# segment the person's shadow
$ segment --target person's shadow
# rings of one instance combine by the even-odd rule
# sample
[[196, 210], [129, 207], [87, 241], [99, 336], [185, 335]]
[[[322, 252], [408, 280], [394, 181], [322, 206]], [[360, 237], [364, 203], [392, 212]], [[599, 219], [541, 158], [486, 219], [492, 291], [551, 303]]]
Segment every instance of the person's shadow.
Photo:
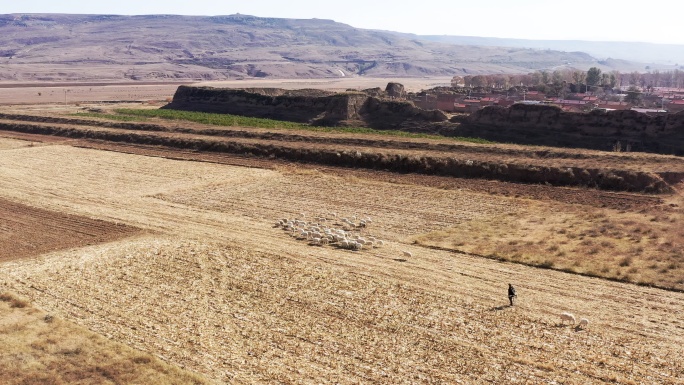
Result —
[[505, 309], [508, 308], [513, 307], [510, 305], [500, 305], [502, 306], [493, 307], [489, 310], [494, 311], [500, 311]]

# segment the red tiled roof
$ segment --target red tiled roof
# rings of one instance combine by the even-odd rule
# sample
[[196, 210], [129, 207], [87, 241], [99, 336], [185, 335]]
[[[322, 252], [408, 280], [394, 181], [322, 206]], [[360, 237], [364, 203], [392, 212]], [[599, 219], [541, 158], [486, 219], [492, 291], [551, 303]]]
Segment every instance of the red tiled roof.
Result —
[[628, 105], [628, 103], [626, 102], [607, 101], [606, 101], [603, 101], [599, 103], [599, 105], [606, 106], [619, 106]]

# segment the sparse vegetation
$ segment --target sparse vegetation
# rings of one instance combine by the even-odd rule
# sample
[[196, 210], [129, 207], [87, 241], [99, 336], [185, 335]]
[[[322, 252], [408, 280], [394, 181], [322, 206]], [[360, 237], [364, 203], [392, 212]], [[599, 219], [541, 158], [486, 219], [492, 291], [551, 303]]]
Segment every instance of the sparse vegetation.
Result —
[[131, 122], [140, 121], [146, 121], [147, 119], [141, 116], [132, 116], [120, 114], [97, 113], [93, 112], [79, 112], [70, 115], [80, 117], [86, 117], [99, 118], [111, 120]]
[[[438, 234], [425, 234], [415, 238], [423, 245], [450, 245], [456, 249], [470, 252], [476, 250], [484, 256], [495, 250], [499, 258], [523, 262], [532, 265], [671, 289], [684, 290], [684, 286], [679, 281], [684, 269], [681, 269], [680, 244], [677, 240], [684, 238], [684, 229], [667, 221], [652, 221], [647, 217], [606, 209], [583, 212], [571, 207], [555, 205], [551, 207], [536, 206], [525, 210], [514, 217], [506, 216], [493, 218], [487, 221], [478, 220], [477, 225], [468, 223], [460, 225], [451, 232], [442, 232]], [[648, 262], [655, 259], [661, 262], [655, 264]], [[485, 235], [478, 239], [475, 234]], [[516, 244], [515, 249], [511, 248], [510, 244]]]
[[186, 384], [210, 384], [211, 382], [198, 375], [174, 367], [147, 353], [141, 352], [104, 338], [85, 329], [29, 306], [29, 302], [5, 291], [0, 296], [0, 349], [4, 352], [0, 356], [0, 383], [8, 385], [69, 384], [131, 383], [157, 385]]

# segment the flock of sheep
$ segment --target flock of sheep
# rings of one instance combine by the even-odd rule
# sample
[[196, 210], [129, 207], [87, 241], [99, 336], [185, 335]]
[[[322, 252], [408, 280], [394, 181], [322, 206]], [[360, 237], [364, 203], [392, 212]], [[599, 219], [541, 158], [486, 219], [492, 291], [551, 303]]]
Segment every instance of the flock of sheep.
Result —
[[[357, 251], [366, 248], [375, 248], [385, 245], [383, 241], [362, 232], [373, 222], [370, 217], [359, 218], [355, 216], [338, 218], [337, 214], [333, 213], [315, 217], [307, 222], [305, 213], [300, 213], [297, 218], [289, 219], [280, 219], [275, 222], [274, 227], [281, 228], [297, 239], [307, 241], [311, 245], [321, 246], [326, 245], [333, 245], [345, 249]], [[574, 325], [576, 321], [575, 315], [563, 311], [560, 315], [562, 325], [567, 321]], [[580, 318], [577, 328], [586, 328], [589, 322], [587, 318]], [[411, 251], [403, 251], [404, 257], [412, 257]]]
[[[560, 314], [561, 322], [563, 324], [567, 321], [572, 323], [574, 325], [576, 322], [575, 316], [570, 313], [564, 312]], [[588, 326], [588, 322], [589, 322], [587, 318], [581, 318], [577, 327], [580, 328], [585, 328]]]
[[281, 219], [275, 222], [275, 227], [280, 227], [286, 231], [292, 236], [298, 239], [307, 241], [311, 245], [321, 246], [324, 245], [333, 245], [345, 249], [357, 251], [366, 248], [374, 248], [384, 246], [384, 241], [364, 233], [364, 231], [372, 222], [371, 217], [358, 218], [355, 216], [338, 218], [335, 213], [315, 217], [307, 222], [305, 213], [300, 213], [298, 217], [293, 219]]

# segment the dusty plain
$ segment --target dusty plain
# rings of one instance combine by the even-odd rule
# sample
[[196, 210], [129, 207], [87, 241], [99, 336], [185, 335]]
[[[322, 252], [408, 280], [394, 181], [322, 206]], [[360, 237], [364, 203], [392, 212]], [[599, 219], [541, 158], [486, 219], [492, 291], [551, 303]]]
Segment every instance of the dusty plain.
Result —
[[[13, 236], [1, 238], [0, 290], [19, 294], [44, 311], [221, 383], [247, 384], [258, 383], [375, 383], [396, 384], [561, 383], [684, 384], [684, 292], [637, 285], [639, 270], [628, 272], [662, 248], [672, 266], [649, 260], [666, 284], [677, 288], [681, 261], [681, 192], [660, 196], [425, 176], [308, 165], [266, 159], [2, 131], [0, 143], [0, 198], [15, 220], [0, 220], [0, 234]], [[353, 252], [330, 246], [313, 246], [274, 226], [276, 219], [302, 217], [308, 219], [323, 216], [335, 224], [334, 217], [371, 216], [374, 223], [356, 231], [385, 240], [385, 246]], [[509, 249], [532, 242], [542, 259], [554, 258], [556, 265], [602, 243], [587, 230], [599, 222], [627, 245], [630, 262], [582, 259], [572, 272], [536, 267], [521, 254], [519, 264], [497, 259], [495, 254], [517, 253]], [[29, 231], [19, 225], [39, 222], [48, 214], [78, 222], [64, 228], [63, 242], [49, 243], [50, 231]], [[0, 112], [65, 114], [85, 107], [59, 104], [38, 106], [1, 106]], [[558, 314], [565, 310], [590, 320], [587, 328], [561, 324]], [[21, 251], [22, 258], [13, 258], [22, 242], [52, 244], [51, 250]], [[633, 283], [586, 276], [590, 269], [608, 267], [607, 277], [618, 280], [631, 273]], [[509, 308], [505, 290], [510, 282], [518, 288], [517, 304]], [[579, 242], [562, 244], [559, 233]], [[98, 239], [103, 228], [112, 237]], [[658, 162], [636, 159], [651, 167]], [[624, 230], [617, 224], [632, 221]]]
[[131, 84], [127, 83], [60, 83], [48, 84], [37, 82], [3, 82], [0, 86], [0, 105], [33, 105], [37, 104], [46, 105], [50, 104], [68, 106], [77, 103], [90, 103], [97, 102], [114, 103], [146, 101], [150, 100], [159, 101], [170, 100], [180, 84], [224, 88], [246, 88], [323, 89], [342, 92], [348, 89], [353, 89], [357, 90], [378, 87], [384, 89], [388, 82], [399, 82], [405, 86], [408, 91], [414, 92], [439, 86], [449, 86], [451, 78], [447, 77], [379, 78], [371, 78], [355, 76], [350, 76], [343, 78], [313, 79], [254, 79], [214, 81], [157, 82]]

